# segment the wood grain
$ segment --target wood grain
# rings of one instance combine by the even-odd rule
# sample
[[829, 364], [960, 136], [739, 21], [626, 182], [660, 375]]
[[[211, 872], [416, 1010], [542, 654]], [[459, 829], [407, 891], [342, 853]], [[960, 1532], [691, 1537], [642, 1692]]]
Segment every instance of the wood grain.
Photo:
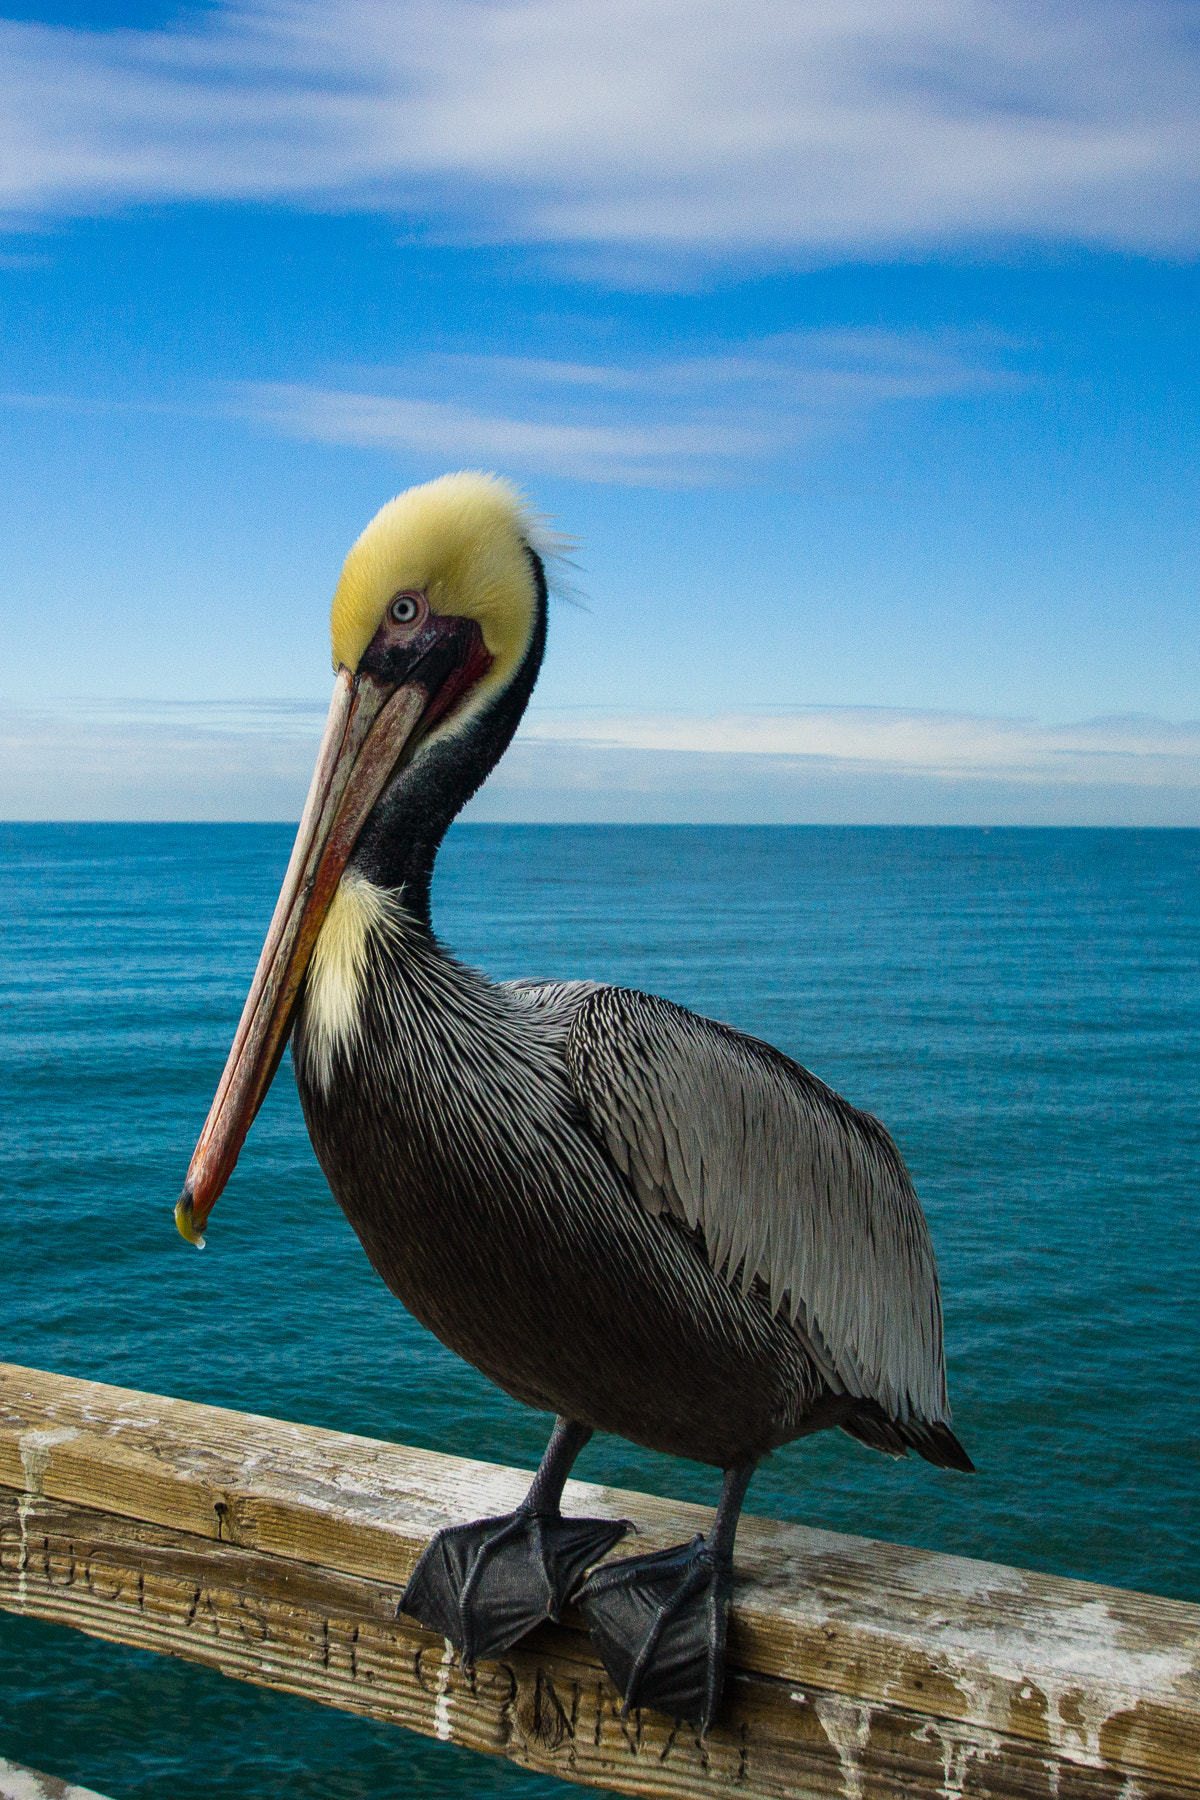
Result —
[[[892, 1800], [928, 1795], [1081, 1800], [1200, 1800], [1200, 1607], [746, 1516], [739, 1534], [727, 1701], [708, 1741], [647, 1711], [627, 1722], [576, 1618], [538, 1633], [469, 1680], [437, 1641], [394, 1615], [399, 1592], [428, 1537], [444, 1523], [507, 1510], [521, 1498], [530, 1474], [0, 1364], [0, 1606], [211, 1665], [223, 1672], [505, 1756], [523, 1766], [621, 1792], [659, 1795], [722, 1792]], [[677, 1542], [708, 1522], [704, 1509], [570, 1482], [565, 1509], [636, 1520], [646, 1549]]]

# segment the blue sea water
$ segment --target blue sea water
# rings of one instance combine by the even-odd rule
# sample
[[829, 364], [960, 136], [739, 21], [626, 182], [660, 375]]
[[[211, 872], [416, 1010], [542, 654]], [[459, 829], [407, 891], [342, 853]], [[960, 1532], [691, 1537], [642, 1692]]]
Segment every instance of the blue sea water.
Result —
[[[1197, 1052], [1200, 1048], [1200, 832], [464, 826], [452, 830], [438, 866], [434, 917], [446, 942], [494, 975], [586, 975], [652, 989], [774, 1042], [886, 1121], [913, 1171], [939, 1250], [955, 1425], [980, 1470], [972, 1479], [876, 1457], [837, 1433], [785, 1448], [756, 1475], [749, 1511], [1200, 1600], [1200, 1383]], [[0, 826], [0, 1358], [533, 1468], [548, 1430], [417, 1328], [373, 1275], [316, 1168], [286, 1064], [253, 1130], [200, 1257], [176, 1237], [171, 1209], [225, 1056], [291, 845], [288, 826]], [[549, 1797], [569, 1790], [494, 1762], [172, 1663], [0, 1613], [0, 1752], [126, 1800], [339, 1800], [388, 1794]], [[715, 1499], [714, 1474], [607, 1438], [585, 1451], [579, 1475], [699, 1501]]]

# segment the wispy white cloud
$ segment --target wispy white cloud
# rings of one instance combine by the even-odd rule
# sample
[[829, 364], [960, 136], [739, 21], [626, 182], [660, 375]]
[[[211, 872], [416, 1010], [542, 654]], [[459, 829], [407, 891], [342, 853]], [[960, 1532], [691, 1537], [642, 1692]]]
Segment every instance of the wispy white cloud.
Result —
[[[1061, 727], [1016, 720], [864, 709], [813, 708], [799, 713], [694, 717], [530, 712], [511, 750], [469, 809], [467, 817], [516, 819], [1123, 824], [1200, 826], [1200, 722], [1175, 725], [1156, 719], [1113, 719]], [[310, 702], [157, 705], [77, 702], [48, 709], [0, 708], [0, 817], [14, 819], [283, 819], [299, 817], [326, 709]]]
[[[594, 365], [499, 357], [437, 355], [400, 370], [360, 373], [356, 386], [242, 383], [225, 396], [229, 411], [285, 436], [607, 482], [672, 486], [739, 478], [817, 438], [844, 431], [879, 407], [1012, 388], [1021, 378], [1000, 364], [995, 345], [875, 331], [814, 332], [779, 336], [709, 355], [655, 363]], [[486, 412], [461, 396], [482, 394], [490, 398]]]
[[639, 363], [588, 364], [531, 358], [446, 354], [425, 360], [423, 367], [529, 391], [555, 394], [564, 391], [642, 395], [657, 402], [719, 394], [732, 395], [741, 407], [758, 395], [808, 411], [1012, 387], [1017, 378], [997, 361], [1000, 353], [1023, 347], [1009, 340], [976, 332], [961, 336], [864, 328], [839, 328], [784, 333], [729, 346], [714, 354], [656, 358]]
[[776, 435], [722, 422], [673, 425], [573, 424], [561, 420], [492, 415], [455, 403], [290, 385], [260, 384], [243, 389], [245, 416], [286, 436], [311, 441], [372, 448], [605, 481], [633, 483], [682, 482], [698, 478], [700, 467], [757, 457], [776, 447]]
[[174, 398], [0, 392], [0, 408], [85, 414], [121, 413], [235, 419], [295, 440], [388, 451], [398, 456], [502, 466], [508, 470], [630, 485], [680, 486], [741, 480], [815, 442], [855, 429], [881, 408], [1014, 390], [1029, 379], [1013, 366], [1019, 346], [978, 334], [961, 337], [868, 330], [814, 331], [773, 336], [686, 358], [587, 364], [529, 358], [440, 353], [385, 370], [351, 370], [335, 386], [310, 383], [233, 383]]
[[831, 254], [1010, 232], [1144, 248], [1194, 249], [1200, 234], [1200, 58], [1192, 6], [1129, 0], [1057, 5], [1018, 0], [844, 0], [821, 6], [786, 0], [661, 0], [652, 8], [620, 0], [341, 0], [244, 0], [195, 14], [170, 30], [100, 32], [0, 22], [0, 201], [13, 215], [171, 199], [281, 199], [332, 205], [404, 207], [446, 232], [532, 243]]

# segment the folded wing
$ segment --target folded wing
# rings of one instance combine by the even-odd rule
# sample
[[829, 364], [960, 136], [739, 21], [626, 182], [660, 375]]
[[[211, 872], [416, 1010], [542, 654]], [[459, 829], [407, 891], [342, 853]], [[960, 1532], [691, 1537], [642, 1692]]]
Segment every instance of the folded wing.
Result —
[[784, 1309], [813, 1346], [834, 1386], [880, 1406], [893, 1420], [948, 1421], [940, 1292], [928, 1226], [901, 1156], [884, 1127], [774, 1048], [651, 995], [609, 987], [574, 991], [564, 1049], [570, 1074], [588, 1121], [649, 1211], [668, 1212], [700, 1233], [713, 1266], [748, 1290], [757, 1276], [769, 1291], [772, 1310]]

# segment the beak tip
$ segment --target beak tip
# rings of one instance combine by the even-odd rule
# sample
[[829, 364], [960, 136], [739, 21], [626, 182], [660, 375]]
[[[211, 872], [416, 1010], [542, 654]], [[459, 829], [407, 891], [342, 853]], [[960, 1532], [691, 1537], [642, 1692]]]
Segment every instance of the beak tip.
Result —
[[203, 1249], [206, 1241], [202, 1233], [197, 1230], [193, 1216], [193, 1195], [186, 1186], [174, 1210], [175, 1223], [180, 1234], [186, 1242], [198, 1249]]

